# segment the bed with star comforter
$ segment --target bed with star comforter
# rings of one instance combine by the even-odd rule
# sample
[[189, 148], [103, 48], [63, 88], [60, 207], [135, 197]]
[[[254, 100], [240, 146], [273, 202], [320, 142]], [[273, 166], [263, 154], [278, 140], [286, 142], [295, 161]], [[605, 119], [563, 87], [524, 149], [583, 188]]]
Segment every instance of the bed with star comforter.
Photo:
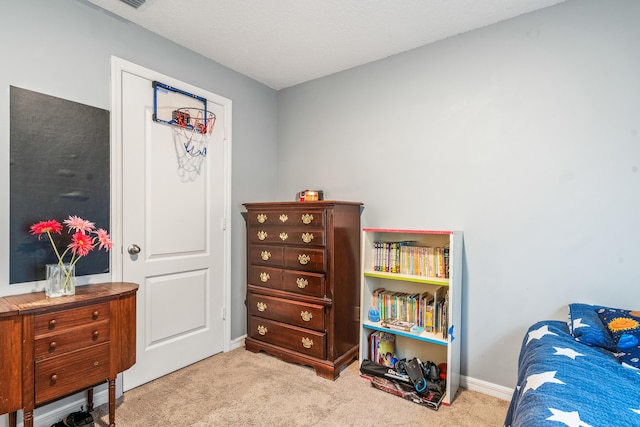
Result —
[[617, 353], [604, 348], [585, 344], [573, 335], [566, 322], [550, 320], [539, 322], [531, 326], [524, 338], [519, 358], [517, 385], [512, 398], [505, 422], [505, 427], [556, 427], [560, 426], [583, 427], [640, 426], [640, 371], [620, 363]]

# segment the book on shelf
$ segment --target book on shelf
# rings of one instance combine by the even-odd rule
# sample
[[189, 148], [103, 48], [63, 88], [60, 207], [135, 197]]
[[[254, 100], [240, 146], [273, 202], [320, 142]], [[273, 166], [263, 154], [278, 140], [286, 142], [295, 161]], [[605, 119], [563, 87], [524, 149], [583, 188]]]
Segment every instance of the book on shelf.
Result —
[[416, 324], [415, 322], [410, 322], [404, 321], [397, 319], [386, 319], [381, 322], [382, 326], [393, 330], [409, 332]]
[[379, 331], [374, 331], [369, 336], [369, 359], [375, 361], [381, 365], [393, 367], [398, 360], [395, 351], [395, 336], [392, 334]]
[[397, 292], [380, 288], [373, 291], [372, 296], [372, 303], [377, 300], [377, 306], [380, 316], [382, 326], [390, 329], [407, 331], [411, 328], [403, 327], [389, 323], [391, 321], [406, 323], [430, 333], [442, 334], [443, 338], [447, 338], [448, 292], [448, 287], [442, 286], [429, 291], [418, 293]]
[[393, 241], [389, 242], [381, 241], [375, 241], [373, 244], [373, 271], [442, 278], [449, 278], [449, 247], [436, 247], [422, 246], [418, 245], [416, 241]]

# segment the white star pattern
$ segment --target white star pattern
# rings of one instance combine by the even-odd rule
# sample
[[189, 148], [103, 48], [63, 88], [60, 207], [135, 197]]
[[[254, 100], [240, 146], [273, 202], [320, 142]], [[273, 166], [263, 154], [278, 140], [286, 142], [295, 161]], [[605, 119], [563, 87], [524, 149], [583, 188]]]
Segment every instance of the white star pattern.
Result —
[[570, 348], [565, 348], [553, 347], [556, 351], [555, 355], [563, 355], [575, 360], [576, 356], [584, 356], [584, 354], [579, 353]]
[[570, 427], [593, 427], [580, 419], [579, 413], [575, 411], [571, 412], [565, 412], [552, 408], [547, 408], [554, 414], [546, 419], [548, 420], [560, 422]]
[[640, 409], [635, 409], [629, 408], [631, 411], [637, 413], [635, 414], [640, 414]]
[[529, 390], [535, 390], [545, 383], [549, 383], [566, 384], [555, 377], [556, 371], [550, 371], [537, 374], [533, 374], [526, 378], [526, 384], [522, 394], [523, 395]]
[[548, 329], [548, 325], [545, 325], [534, 331], [529, 332], [528, 337], [527, 343], [528, 345], [530, 341], [534, 339], [541, 339], [543, 336], [548, 335], [552, 335], [557, 336], [557, 334], [549, 331]]
[[582, 318], [578, 318], [573, 321], [573, 328], [574, 330], [582, 327], [590, 327], [590, 325], [583, 323], [582, 322]]

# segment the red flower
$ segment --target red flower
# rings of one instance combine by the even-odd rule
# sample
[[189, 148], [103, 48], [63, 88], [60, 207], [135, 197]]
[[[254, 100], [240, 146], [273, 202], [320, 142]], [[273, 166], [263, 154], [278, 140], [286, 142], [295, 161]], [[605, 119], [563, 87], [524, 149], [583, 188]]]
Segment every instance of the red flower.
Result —
[[80, 257], [86, 256], [94, 247], [93, 240], [90, 236], [81, 232], [76, 232], [72, 237], [72, 242], [68, 246], [72, 250], [74, 254]]
[[38, 239], [40, 239], [41, 235], [47, 233], [56, 233], [61, 234], [62, 229], [62, 225], [58, 221], [54, 220], [48, 220], [46, 221], [42, 221], [32, 225], [30, 228], [30, 233], [33, 235], [38, 235]]
[[30, 227], [30, 234], [37, 235], [39, 239], [44, 233], [48, 237], [60, 265], [65, 264], [65, 256], [71, 251], [72, 255], [68, 263], [73, 266], [83, 257], [87, 255], [99, 244], [99, 249], [111, 250], [113, 244], [107, 231], [103, 229], [96, 230], [95, 223], [86, 220], [74, 215], [70, 215], [63, 223], [68, 227], [70, 233], [73, 232], [71, 243], [67, 246], [64, 252], [60, 253], [50, 233], [55, 233], [62, 234], [63, 227], [61, 223], [55, 220], [42, 221], [34, 224]]

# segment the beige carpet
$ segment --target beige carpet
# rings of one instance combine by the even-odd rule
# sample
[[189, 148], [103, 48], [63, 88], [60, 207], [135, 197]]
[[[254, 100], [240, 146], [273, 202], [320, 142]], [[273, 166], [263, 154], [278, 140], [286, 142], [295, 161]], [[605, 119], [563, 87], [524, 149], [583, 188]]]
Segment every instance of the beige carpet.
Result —
[[[351, 363], [334, 382], [317, 376], [311, 368], [286, 363], [263, 353], [254, 354], [242, 348], [214, 356], [127, 392], [117, 401], [116, 426], [121, 427], [187, 426], [192, 427], [215, 426], [435, 426], [483, 426], [502, 427], [507, 410], [508, 402], [462, 388], [451, 406], [441, 406], [437, 412], [373, 388], [368, 381], [359, 377], [358, 362]], [[108, 426], [108, 409], [106, 404], [95, 409], [96, 426]]]

